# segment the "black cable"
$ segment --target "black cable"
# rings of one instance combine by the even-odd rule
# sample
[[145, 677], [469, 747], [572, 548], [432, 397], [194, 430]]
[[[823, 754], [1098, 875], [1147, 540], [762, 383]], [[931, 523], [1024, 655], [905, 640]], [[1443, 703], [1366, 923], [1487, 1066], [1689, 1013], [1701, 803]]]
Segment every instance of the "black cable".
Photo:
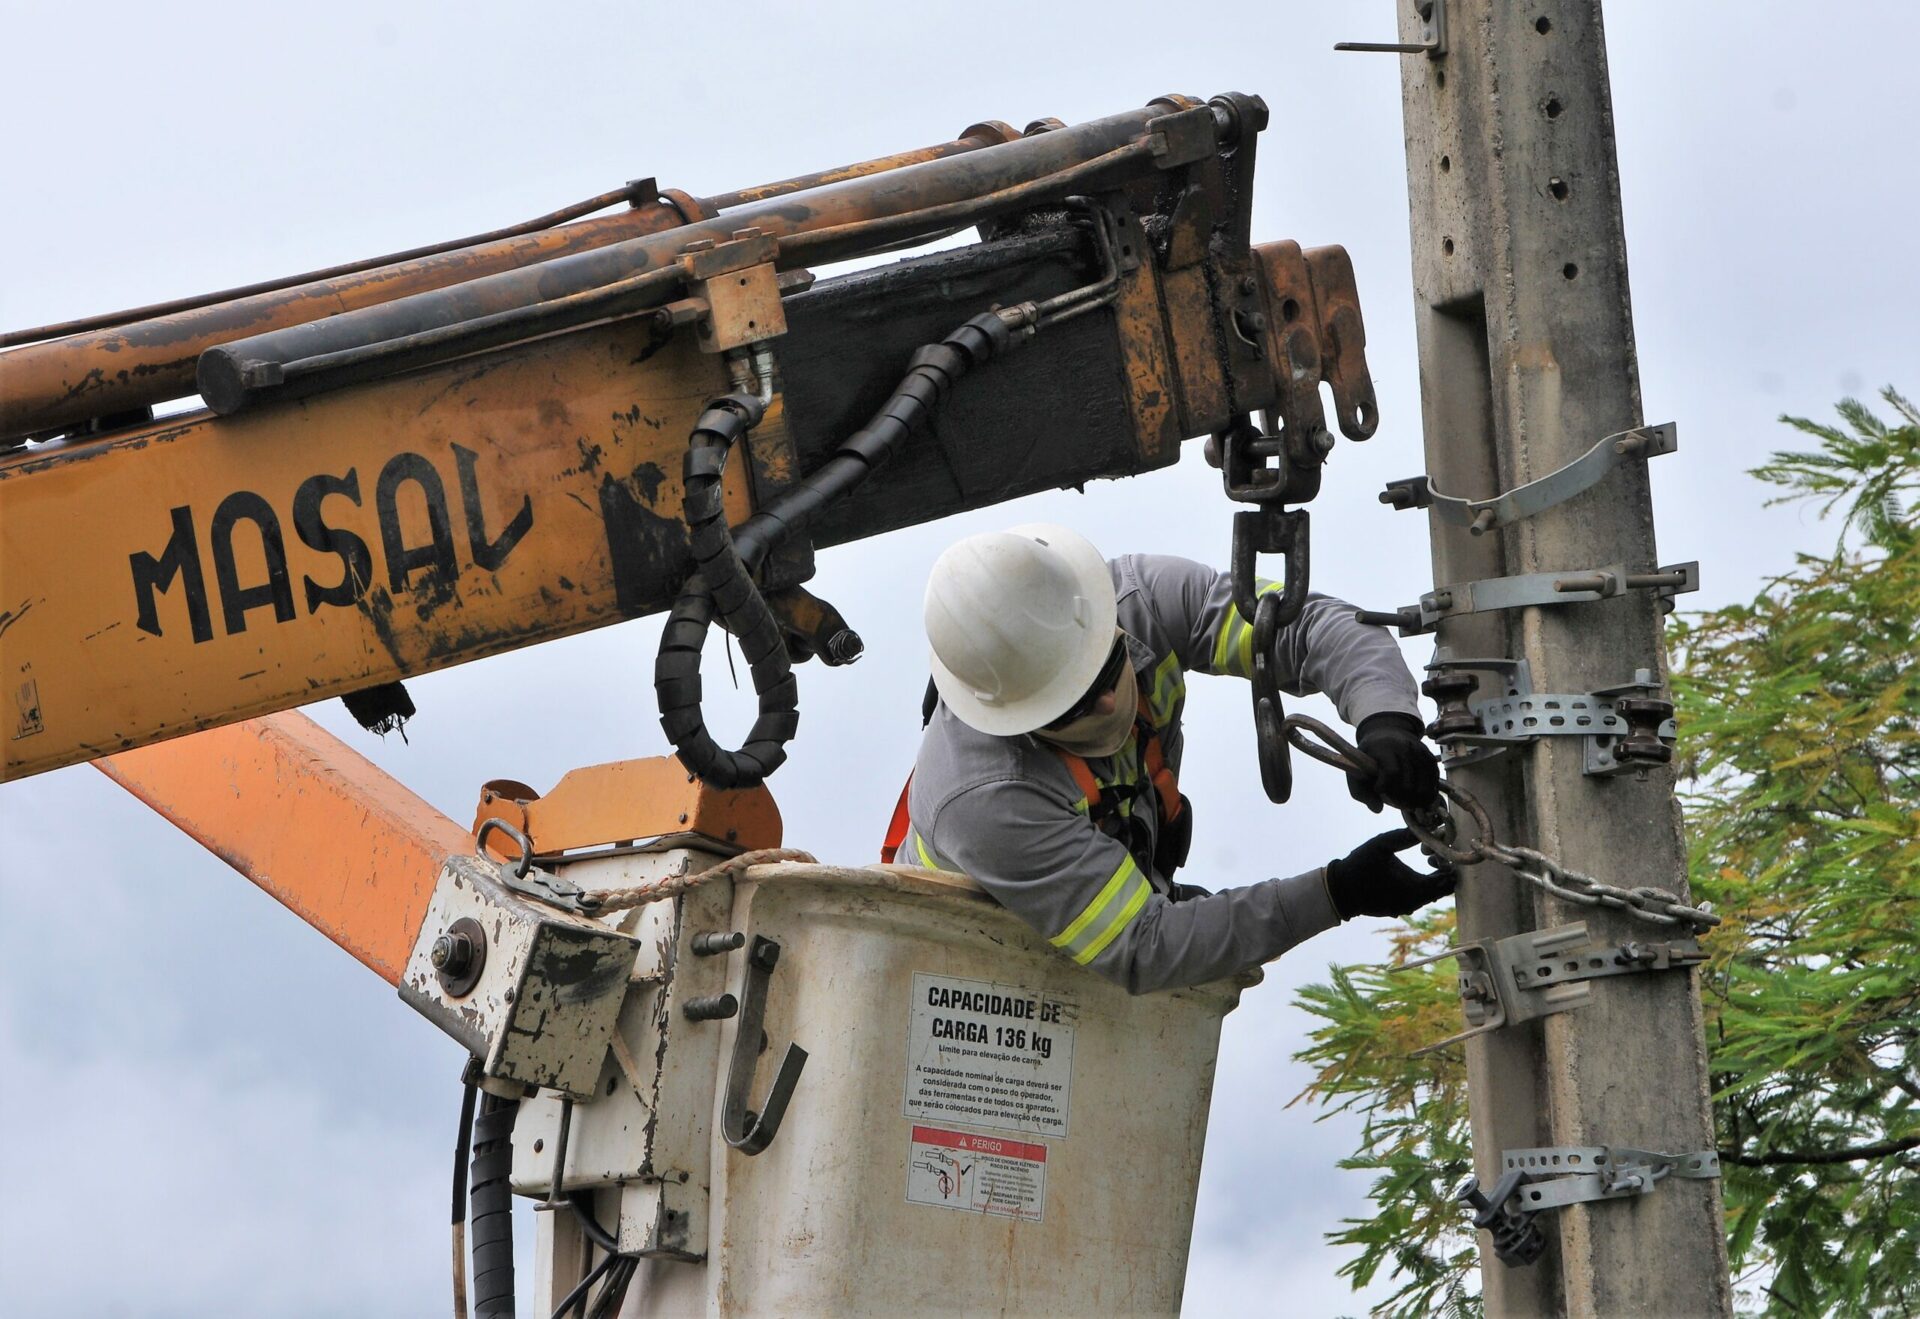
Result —
[[610, 1254], [620, 1254], [618, 1243], [614, 1236], [601, 1226], [590, 1210], [590, 1194], [583, 1192], [572, 1192], [567, 1195], [567, 1200], [583, 1232], [594, 1244]]
[[[815, 472], [778, 495], [734, 533], [728, 531], [721, 494], [721, 478], [729, 449], [760, 420], [765, 406], [751, 395], [736, 393], [712, 400], [695, 426], [684, 463], [685, 513], [696, 567], [670, 612], [656, 661], [655, 682], [662, 727], [682, 763], [705, 782], [719, 788], [753, 787], [781, 765], [798, 722], [797, 687], [779, 628], [750, 575], [772, 550], [858, 486], [924, 423], [962, 375], [1024, 341], [1007, 318], [989, 311], [970, 319], [940, 341], [915, 351], [905, 377], [881, 409]], [[735, 752], [721, 747], [708, 732], [701, 709], [700, 653], [715, 615], [739, 639], [759, 698], [759, 714], [744, 746]]]
[[468, 1184], [468, 1159], [478, 1090], [474, 1079], [467, 1079], [464, 1085], [453, 1171], [451, 1203], [453, 1292], [455, 1319], [467, 1319], [466, 1260], [466, 1200]]
[[471, 1164], [471, 1202], [470, 1231], [473, 1267], [474, 1314], [482, 1319], [512, 1319], [515, 1312], [511, 1174], [512, 1157], [511, 1136], [520, 1109], [519, 1101], [488, 1094], [481, 1100], [474, 1124]]
[[605, 1319], [616, 1314], [633, 1279], [642, 1261], [636, 1256], [628, 1255], [620, 1257], [619, 1262], [609, 1271], [606, 1282], [600, 1294], [589, 1310], [586, 1319]]
[[623, 1257], [611, 1254], [604, 1256], [600, 1262], [583, 1277], [559, 1303], [553, 1312], [552, 1319], [562, 1319], [569, 1310], [582, 1308], [591, 1287]]

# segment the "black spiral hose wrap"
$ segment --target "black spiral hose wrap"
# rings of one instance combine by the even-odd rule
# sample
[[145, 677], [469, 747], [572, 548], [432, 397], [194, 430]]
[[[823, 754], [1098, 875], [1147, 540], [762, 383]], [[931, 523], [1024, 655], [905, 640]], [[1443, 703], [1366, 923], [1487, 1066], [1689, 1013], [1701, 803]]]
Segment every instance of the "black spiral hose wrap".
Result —
[[[720, 482], [729, 449], [762, 419], [764, 403], [738, 392], [712, 400], [697, 422], [684, 460], [684, 511], [695, 567], [670, 612], [656, 661], [654, 681], [663, 729], [685, 767], [711, 786], [725, 789], [756, 786], [781, 765], [798, 723], [798, 691], [780, 628], [751, 577], [770, 552], [865, 480], [896, 448], [920, 428], [962, 375], [1022, 341], [1000, 315], [990, 312], [972, 318], [940, 341], [914, 352], [907, 375], [879, 411], [811, 475], [780, 494], [733, 533], [727, 529]], [[740, 640], [759, 701], [759, 712], [743, 748], [722, 748], [707, 730], [701, 708], [700, 656], [709, 627], [716, 618]]]
[[515, 1312], [511, 1174], [512, 1162], [512, 1133], [520, 1108], [519, 1101], [486, 1094], [474, 1121], [471, 1159], [469, 1235], [472, 1262], [474, 1313], [480, 1319], [512, 1319]]

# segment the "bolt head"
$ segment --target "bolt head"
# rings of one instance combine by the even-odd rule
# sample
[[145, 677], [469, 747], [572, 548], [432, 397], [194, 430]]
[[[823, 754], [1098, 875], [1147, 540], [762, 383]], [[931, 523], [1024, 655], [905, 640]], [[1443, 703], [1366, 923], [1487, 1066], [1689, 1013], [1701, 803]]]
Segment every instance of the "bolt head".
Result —
[[472, 943], [465, 934], [450, 932], [437, 936], [430, 950], [429, 959], [435, 970], [449, 977], [458, 977], [466, 972], [472, 961]]

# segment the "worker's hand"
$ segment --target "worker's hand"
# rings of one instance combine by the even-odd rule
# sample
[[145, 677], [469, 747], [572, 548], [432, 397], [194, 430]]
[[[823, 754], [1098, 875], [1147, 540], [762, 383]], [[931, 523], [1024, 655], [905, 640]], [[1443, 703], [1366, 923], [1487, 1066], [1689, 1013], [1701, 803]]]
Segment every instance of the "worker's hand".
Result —
[[1403, 809], [1417, 809], [1431, 803], [1439, 793], [1439, 767], [1437, 758], [1423, 740], [1423, 726], [1415, 715], [1397, 712], [1380, 712], [1363, 719], [1357, 730], [1356, 746], [1378, 766], [1376, 774], [1368, 775], [1356, 770], [1347, 773], [1351, 796], [1378, 814], [1384, 803]]
[[1458, 877], [1450, 867], [1438, 862], [1434, 871], [1422, 872], [1401, 862], [1395, 854], [1413, 847], [1420, 841], [1410, 829], [1401, 828], [1374, 837], [1340, 860], [1332, 861], [1326, 868], [1326, 883], [1335, 907], [1343, 921], [1358, 916], [1401, 917], [1454, 892]]

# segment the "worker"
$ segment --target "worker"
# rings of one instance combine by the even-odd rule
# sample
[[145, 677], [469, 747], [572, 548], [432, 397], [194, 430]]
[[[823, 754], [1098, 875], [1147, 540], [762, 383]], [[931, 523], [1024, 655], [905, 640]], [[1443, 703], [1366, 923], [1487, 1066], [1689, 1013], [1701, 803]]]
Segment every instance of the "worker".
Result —
[[[1137, 554], [1107, 562], [1086, 539], [1065, 527], [1037, 524], [969, 537], [946, 550], [930, 574], [924, 609], [933, 672], [920, 751], [889, 831], [887, 860], [966, 873], [1073, 960], [1136, 993], [1197, 984], [1260, 965], [1315, 934], [1354, 916], [1403, 916], [1454, 891], [1450, 869], [1416, 870], [1396, 856], [1418, 841], [1406, 828], [1381, 834], [1324, 867], [1216, 893], [1172, 881], [1191, 836], [1191, 808], [1178, 790], [1186, 675], [1192, 672], [1251, 677], [1253, 628], [1235, 609], [1229, 576], [1187, 559]], [[1280, 629], [1273, 659], [1282, 690], [1327, 693], [1379, 771], [1349, 774], [1351, 794], [1372, 809], [1427, 806], [1438, 793], [1438, 761], [1423, 742], [1414, 681], [1386, 630], [1357, 623], [1352, 606], [1313, 593], [1295, 621]]]

